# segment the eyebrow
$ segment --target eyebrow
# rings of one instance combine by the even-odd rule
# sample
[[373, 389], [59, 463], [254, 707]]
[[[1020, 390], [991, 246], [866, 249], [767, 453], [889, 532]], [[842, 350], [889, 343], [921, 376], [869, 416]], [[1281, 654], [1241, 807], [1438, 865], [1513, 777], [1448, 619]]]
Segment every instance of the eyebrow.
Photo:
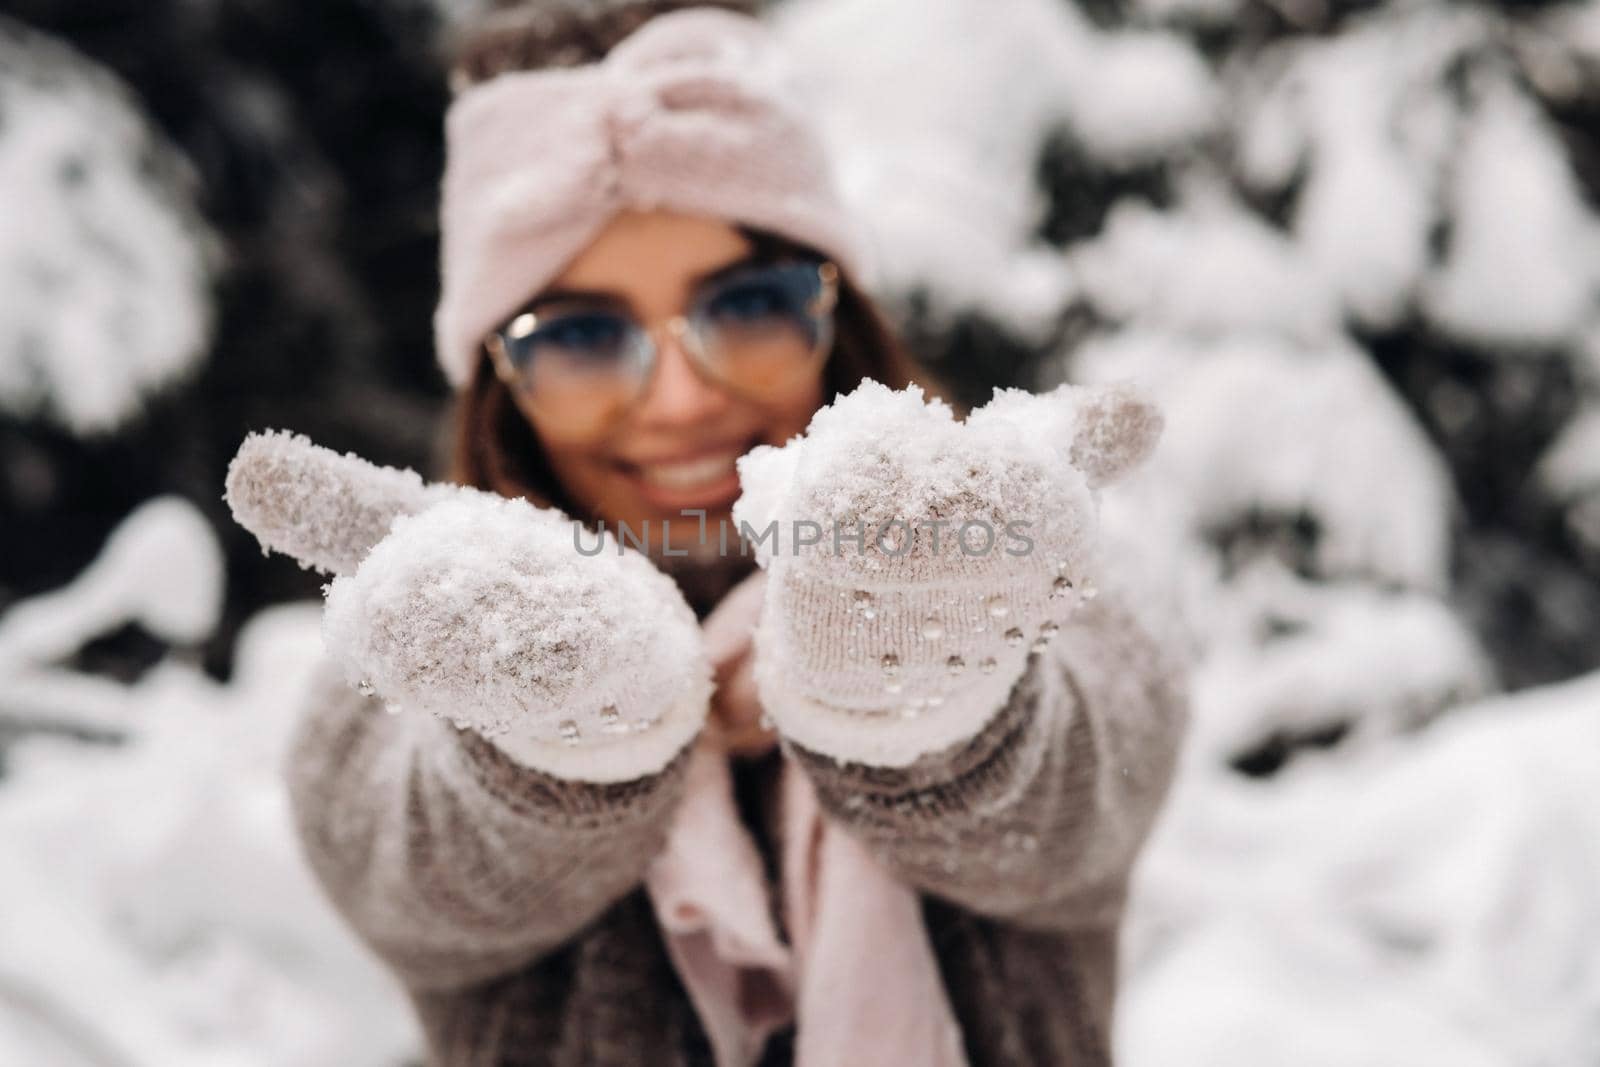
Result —
[[[540, 308], [553, 303], [586, 301], [631, 306], [631, 302], [622, 294], [613, 290], [569, 288], [546, 289], [523, 305], [516, 314], [535, 312]], [[691, 291], [718, 280], [736, 271], [769, 261], [769, 257], [753, 251], [736, 260], [718, 267], [697, 273], [691, 277]]]

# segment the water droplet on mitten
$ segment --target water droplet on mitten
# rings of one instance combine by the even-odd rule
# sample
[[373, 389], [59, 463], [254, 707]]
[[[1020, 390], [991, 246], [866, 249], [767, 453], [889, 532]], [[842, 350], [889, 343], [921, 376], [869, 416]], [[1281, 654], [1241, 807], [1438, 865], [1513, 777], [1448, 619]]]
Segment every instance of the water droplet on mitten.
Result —
[[946, 669], [948, 674], [952, 676], [958, 676], [965, 670], [965, 662], [963, 658], [959, 656], [950, 656], [946, 662]]
[[922, 636], [928, 640], [936, 640], [944, 635], [945, 629], [942, 621], [937, 615], [930, 615], [924, 620], [921, 630]]
[[880, 661], [881, 667], [883, 672], [886, 677], [894, 677], [898, 675], [900, 668], [900, 662], [898, 656], [892, 653], [888, 653], [883, 655]]
[[1018, 628], [1011, 628], [1006, 632], [1005, 637], [1007, 644], [1014, 647], [1020, 645], [1025, 637], [1024, 633]]
[[997, 668], [997, 661], [993, 658], [986, 658], [980, 662], [979, 667], [980, 671], [984, 674], [992, 674]]
[[1004, 597], [996, 594], [986, 601], [986, 608], [990, 616], [997, 618], [1003, 618], [1009, 614], [1010, 608]]
[[558, 726], [558, 733], [562, 741], [570, 745], [577, 744], [580, 739], [580, 732], [576, 723], [571, 720], [563, 720]]
[[1003, 842], [1007, 848], [1028, 852], [1033, 852], [1037, 850], [1038, 844], [1037, 838], [1033, 835], [1013, 830], [1004, 833]]
[[1071, 580], [1064, 576], [1058, 576], [1052, 583], [1052, 588], [1051, 597], [1056, 598], [1063, 596], [1073, 589], [1073, 584]]

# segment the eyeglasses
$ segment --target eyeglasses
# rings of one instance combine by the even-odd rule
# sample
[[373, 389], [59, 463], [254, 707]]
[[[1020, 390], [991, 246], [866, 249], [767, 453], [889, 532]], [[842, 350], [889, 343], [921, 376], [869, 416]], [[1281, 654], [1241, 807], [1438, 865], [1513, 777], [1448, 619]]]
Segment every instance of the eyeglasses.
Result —
[[703, 377], [739, 395], [757, 399], [779, 394], [822, 366], [833, 344], [839, 273], [833, 262], [801, 261], [738, 267], [704, 284], [693, 296], [686, 312], [648, 327], [628, 312], [601, 301], [569, 299], [517, 315], [487, 338], [486, 345], [501, 379], [522, 393], [530, 409], [549, 429], [570, 436], [596, 432], [628, 411], [645, 393], [659, 356], [661, 327], [677, 338]]

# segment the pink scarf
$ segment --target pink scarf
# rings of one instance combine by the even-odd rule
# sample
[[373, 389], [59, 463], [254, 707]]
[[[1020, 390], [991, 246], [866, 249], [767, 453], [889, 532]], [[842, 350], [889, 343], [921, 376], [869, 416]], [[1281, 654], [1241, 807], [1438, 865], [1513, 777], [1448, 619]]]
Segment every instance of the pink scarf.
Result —
[[[713, 1046], [718, 1067], [746, 1067], [757, 1062], [768, 1036], [791, 1020], [797, 1021], [795, 1067], [842, 1067], [902, 1063], [941, 1067], [966, 1067], [962, 1038], [943, 986], [915, 892], [898, 881], [852, 836], [823, 818], [809, 778], [787, 758], [782, 765], [780, 786], [782, 899], [792, 945], [780, 941], [769, 911], [767, 882], [757, 847], [736, 812], [729, 761], [708, 730], [692, 751], [686, 793], [662, 852], [653, 862], [645, 880], [670, 954]], [[730, 592], [702, 624], [706, 645], [721, 682], [719, 697], [753, 703], [757, 697], [750, 673], [751, 636], [759, 613], [765, 572], [759, 570]]]

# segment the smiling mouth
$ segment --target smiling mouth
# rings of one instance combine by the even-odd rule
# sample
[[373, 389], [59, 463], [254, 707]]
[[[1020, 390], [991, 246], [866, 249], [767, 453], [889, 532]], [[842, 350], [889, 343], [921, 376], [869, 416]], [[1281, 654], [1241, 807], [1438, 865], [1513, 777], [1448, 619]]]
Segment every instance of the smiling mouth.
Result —
[[758, 442], [752, 440], [708, 451], [683, 459], [645, 463], [622, 462], [622, 468], [647, 494], [673, 504], [700, 497], [721, 499], [737, 490], [737, 460]]

